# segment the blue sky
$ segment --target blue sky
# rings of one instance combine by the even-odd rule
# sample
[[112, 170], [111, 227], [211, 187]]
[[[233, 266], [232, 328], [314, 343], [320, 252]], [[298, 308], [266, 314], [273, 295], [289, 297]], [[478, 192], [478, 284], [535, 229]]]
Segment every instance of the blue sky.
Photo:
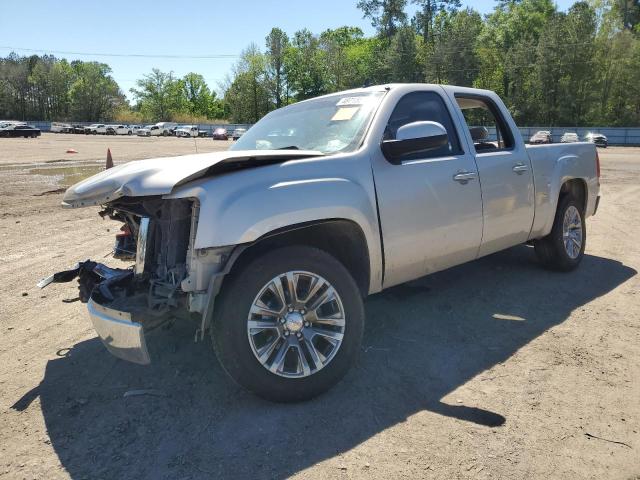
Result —
[[[273, 26], [278, 26], [290, 34], [304, 26], [316, 33], [326, 29], [347, 25], [360, 26], [368, 35], [374, 31], [356, 7], [357, 0], [242, 0], [235, 2], [187, 2], [156, 0], [152, 2], [139, 0], [124, 2], [117, 0], [94, 2], [70, 2], [43, 0], [35, 2], [3, 2], [0, 11], [0, 56], [6, 56], [11, 50], [5, 47], [13, 47], [17, 53], [26, 54], [57, 51], [122, 54], [210, 56], [219, 54], [236, 55], [251, 42], [255, 42], [263, 49], [265, 36]], [[202, 74], [213, 89], [218, 90], [218, 84], [230, 70], [235, 58], [200, 59], [91, 56], [54, 53], [60, 58], [104, 61], [112, 67], [114, 77], [128, 96], [137, 79], [155, 67], [165, 71], [172, 70], [179, 76], [192, 71]], [[484, 13], [490, 12], [496, 3], [491, 0], [462, 1]], [[566, 9], [572, 4], [572, 0], [558, 0], [559, 9]]]

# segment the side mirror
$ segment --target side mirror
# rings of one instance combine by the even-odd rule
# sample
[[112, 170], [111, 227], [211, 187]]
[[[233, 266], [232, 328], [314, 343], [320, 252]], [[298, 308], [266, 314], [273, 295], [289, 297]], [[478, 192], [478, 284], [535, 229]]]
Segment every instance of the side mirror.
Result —
[[383, 141], [381, 146], [383, 154], [390, 162], [395, 163], [400, 162], [402, 157], [406, 155], [434, 150], [442, 147], [448, 145], [448, 136], [446, 130], [440, 123], [429, 121], [419, 121], [404, 125], [398, 128], [396, 139]]

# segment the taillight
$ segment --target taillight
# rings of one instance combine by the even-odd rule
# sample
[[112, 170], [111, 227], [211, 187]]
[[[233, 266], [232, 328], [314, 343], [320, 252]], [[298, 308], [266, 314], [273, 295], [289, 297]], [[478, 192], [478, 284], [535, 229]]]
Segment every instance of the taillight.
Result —
[[116, 237], [120, 237], [129, 236], [131, 235], [131, 231], [129, 226], [128, 224], [124, 224], [120, 229], [120, 232], [116, 234]]
[[114, 258], [124, 260], [131, 260], [135, 259], [136, 253], [136, 243], [128, 224], [124, 224], [116, 235], [116, 239], [113, 254]]
[[601, 174], [600, 163], [598, 151], [596, 149], [596, 154], [595, 158], [596, 162], [596, 173], [598, 181], [599, 184], [599, 182]]

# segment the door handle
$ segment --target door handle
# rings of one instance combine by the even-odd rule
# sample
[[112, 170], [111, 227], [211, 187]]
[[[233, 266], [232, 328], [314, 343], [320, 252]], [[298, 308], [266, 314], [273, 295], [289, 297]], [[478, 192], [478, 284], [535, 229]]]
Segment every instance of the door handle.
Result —
[[512, 170], [519, 175], [520, 175], [525, 172], [528, 171], [528, 166], [522, 163], [517, 163], [513, 168]]
[[469, 181], [475, 179], [477, 175], [475, 172], [461, 171], [459, 172], [453, 176], [453, 180], [458, 182], [462, 184], [466, 184]]

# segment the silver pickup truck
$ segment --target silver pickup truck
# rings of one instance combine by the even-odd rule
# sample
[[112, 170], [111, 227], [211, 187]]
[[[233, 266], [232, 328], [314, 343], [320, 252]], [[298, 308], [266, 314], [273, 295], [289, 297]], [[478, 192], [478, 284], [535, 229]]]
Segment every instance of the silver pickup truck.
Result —
[[40, 281], [40, 286], [79, 278], [80, 298], [86, 301], [93, 326], [109, 351], [122, 359], [144, 364], [150, 361], [144, 334], [166, 322], [192, 321], [198, 339], [209, 331], [219, 362], [236, 382], [263, 397], [280, 402], [308, 399], [330, 388], [344, 376], [360, 349], [365, 317], [362, 298], [386, 288], [526, 242], [533, 244], [543, 266], [567, 272], [580, 264], [586, 241], [585, 219], [596, 212], [599, 200], [599, 161], [594, 144], [586, 143], [526, 146], [503, 102], [495, 93], [483, 90], [424, 84], [395, 84], [352, 90], [308, 100], [271, 112], [246, 132], [229, 151], [131, 162], [104, 171], [73, 186], [64, 194], [63, 207], [102, 206], [101, 215], [124, 222], [113, 255], [130, 263], [130, 268], [116, 269], [88, 260]]

